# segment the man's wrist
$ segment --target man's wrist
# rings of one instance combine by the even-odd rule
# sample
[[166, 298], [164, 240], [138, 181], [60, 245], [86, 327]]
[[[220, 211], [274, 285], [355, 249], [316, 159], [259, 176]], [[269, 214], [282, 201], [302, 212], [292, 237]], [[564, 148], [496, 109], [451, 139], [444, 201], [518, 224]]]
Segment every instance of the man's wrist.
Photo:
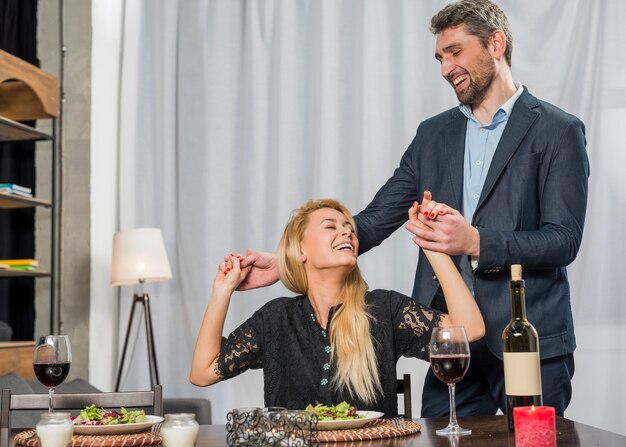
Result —
[[479, 230], [475, 227], [472, 226], [472, 235], [470, 249], [468, 255], [477, 260], [480, 256], [480, 235]]

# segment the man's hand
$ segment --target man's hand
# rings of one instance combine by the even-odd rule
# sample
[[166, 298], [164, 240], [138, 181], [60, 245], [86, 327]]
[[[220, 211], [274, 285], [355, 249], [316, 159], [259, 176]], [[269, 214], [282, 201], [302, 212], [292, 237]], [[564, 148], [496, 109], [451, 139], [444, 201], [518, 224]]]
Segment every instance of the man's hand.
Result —
[[425, 200], [419, 208], [419, 212], [413, 211], [410, 215], [409, 222], [405, 225], [406, 229], [415, 235], [413, 241], [423, 249], [445, 253], [452, 256], [457, 255], [466, 255], [480, 257], [480, 239], [478, 230], [469, 224], [458, 211], [443, 204], [430, 200]]
[[250, 271], [244, 279], [239, 285], [236, 290], [241, 291], [254, 289], [271, 285], [277, 282], [279, 278], [276, 266], [276, 257], [274, 253], [260, 252], [253, 252], [248, 249], [245, 256], [241, 261], [241, 268], [244, 269], [250, 267]]

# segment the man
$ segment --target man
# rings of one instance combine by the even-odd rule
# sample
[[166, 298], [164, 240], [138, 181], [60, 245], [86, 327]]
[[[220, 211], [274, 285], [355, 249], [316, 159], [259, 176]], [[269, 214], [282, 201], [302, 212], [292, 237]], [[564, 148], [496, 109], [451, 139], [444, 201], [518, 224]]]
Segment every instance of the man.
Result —
[[[469, 371], [456, 388], [457, 414], [462, 415], [490, 415], [501, 409], [506, 412], [503, 371], [501, 333], [510, 319], [509, 266], [516, 263], [524, 265], [527, 316], [539, 333], [544, 404], [555, 407], [558, 415], [562, 415], [571, 398], [571, 378], [574, 372], [575, 341], [566, 268], [575, 258], [581, 243], [587, 198], [589, 167], [585, 148], [584, 125], [575, 117], [532, 96], [526, 88], [513, 82], [511, 71], [512, 38], [508, 20], [499, 7], [488, 0], [464, 0], [447, 6], [431, 19], [431, 29], [436, 36], [435, 57], [440, 61], [442, 77], [452, 85], [461, 104], [421, 123], [413, 141], [401, 159], [399, 166], [364, 211], [355, 216], [362, 253], [378, 245], [406, 221], [406, 209], [429, 188], [434, 199], [453, 208], [444, 215], [419, 217], [432, 229], [427, 231], [406, 224], [420, 247], [447, 253], [453, 256], [482, 311], [487, 331], [484, 339], [473, 344]], [[421, 251], [412, 296], [421, 303], [445, 310], [440, 287]], [[423, 386], [422, 417], [444, 416], [450, 412], [447, 385], [439, 381], [430, 370]], [[255, 282], [271, 272], [271, 261], [266, 255], [252, 254], [248, 261], [257, 267]]]

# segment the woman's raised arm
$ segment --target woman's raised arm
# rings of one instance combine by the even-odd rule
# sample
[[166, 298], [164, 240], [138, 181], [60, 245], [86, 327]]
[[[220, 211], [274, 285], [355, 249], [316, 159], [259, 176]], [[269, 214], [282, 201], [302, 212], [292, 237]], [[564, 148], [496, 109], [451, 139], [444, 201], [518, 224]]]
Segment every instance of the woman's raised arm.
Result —
[[220, 264], [218, 271], [212, 286], [212, 291], [198, 335], [194, 351], [189, 379], [192, 384], [199, 386], [208, 386], [223, 380], [216, 372], [216, 364], [221, 345], [224, 323], [232, 294], [237, 287], [245, 278], [250, 271], [250, 267], [242, 269], [240, 263], [240, 257], [231, 255], [228, 260]]
[[[471, 342], [483, 337], [485, 333], [484, 320], [475, 300], [449, 255], [423, 249], [442, 288], [448, 310], [448, 314], [442, 319], [442, 326], [463, 325]], [[416, 201], [409, 210], [409, 220], [411, 224], [428, 228], [416, 217], [420, 209]], [[423, 206], [430, 201], [430, 194], [425, 192]], [[436, 208], [445, 210], [445, 206]]]

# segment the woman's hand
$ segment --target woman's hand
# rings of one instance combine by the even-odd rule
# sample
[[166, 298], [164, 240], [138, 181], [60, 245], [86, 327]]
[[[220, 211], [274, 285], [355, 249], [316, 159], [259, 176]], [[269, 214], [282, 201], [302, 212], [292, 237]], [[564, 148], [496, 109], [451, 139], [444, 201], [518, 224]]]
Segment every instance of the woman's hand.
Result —
[[415, 201], [408, 211], [409, 220], [405, 227], [408, 231], [418, 236], [418, 233], [414, 230], [418, 229], [424, 231], [430, 231], [433, 229], [427, 224], [431, 220], [436, 220], [438, 216], [447, 214], [451, 210], [447, 205], [433, 201], [430, 191], [426, 190], [424, 192], [422, 204], [420, 205]]
[[241, 267], [242, 256], [239, 254], [235, 255], [231, 254], [225, 257], [225, 261], [219, 264], [218, 271], [213, 283], [213, 287], [214, 293], [225, 294], [232, 294], [247, 276], [251, 270], [251, 266], [244, 268]]
[[427, 219], [436, 220], [438, 216], [442, 216], [449, 213], [453, 210], [446, 205], [432, 200], [432, 196], [429, 190], [424, 191], [423, 202], [419, 208], [419, 212]]

